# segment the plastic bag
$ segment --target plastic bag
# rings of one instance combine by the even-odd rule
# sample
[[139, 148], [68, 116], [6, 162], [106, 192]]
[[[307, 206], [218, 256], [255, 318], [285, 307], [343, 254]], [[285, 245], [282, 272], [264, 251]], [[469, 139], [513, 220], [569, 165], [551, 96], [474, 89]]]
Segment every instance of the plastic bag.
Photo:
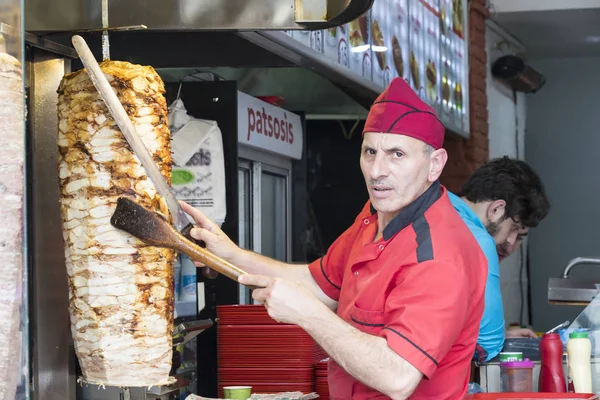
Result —
[[177, 198], [199, 209], [210, 219], [220, 226], [224, 223], [226, 215], [226, 196], [224, 154], [222, 139], [222, 135], [217, 123], [213, 121], [194, 118], [188, 115], [181, 99], [177, 99], [169, 108], [169, 124], [171, 128], [173, 157], [174, 163], [172, 171], [172, 188]]
[[468, 394], [473, 394], [482, 393], [484, 392], [480, 385], [474, 382], [470, 382], [468, 386]]

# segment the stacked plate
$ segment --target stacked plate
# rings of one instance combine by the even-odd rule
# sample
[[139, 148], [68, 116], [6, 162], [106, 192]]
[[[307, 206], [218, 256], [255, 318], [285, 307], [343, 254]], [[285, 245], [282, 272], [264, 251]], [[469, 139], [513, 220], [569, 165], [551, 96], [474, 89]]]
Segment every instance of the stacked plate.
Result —
[[289, 391], [300, 391], [308, 394], [313, 391], [314, 383], [313, 375], [315, 358], [318, 354], [314, 340], [302, 328], [292, 325], [279, 323], [270, 318], [262, 305], [234, 305], [217, 307], [217, 353], [219, 394], [222, 395], [223, 386], [238, 386], [247, 385], [253, 387], [253, 393], [273, 393]]
[[328, 358], [328, 356], [326, 352], [317, 344], [315, 344], [315, 348], [314, 355], [315, 353], [314, 360], [315, 365], [320, 362]]
[[315, 390], [318, 395], [320, 400], [329, 400], [328, 374], [327, 372], [328, 364], [326, 360], [319, 362], [315, 365]]
[[276, 321], [269, 316], [264, 306], [260, 305], [225, 305], [217, 307], [217, 313], [218, 323], [222, 325], [271, 325], [275, 324], [280, 325], [284, 325]]

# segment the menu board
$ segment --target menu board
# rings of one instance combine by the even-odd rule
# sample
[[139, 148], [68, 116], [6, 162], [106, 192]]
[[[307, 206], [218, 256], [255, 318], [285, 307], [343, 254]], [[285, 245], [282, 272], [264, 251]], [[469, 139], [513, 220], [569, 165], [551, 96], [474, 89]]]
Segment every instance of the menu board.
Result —
[[371, 14], [372, 50], [373, 62], [373, 82], [382, 87], [387, 87], [391, 81], [392, 75], [390, 63], [393, 64], [393, 58], [390, 34], [391, 32], [392, 19], [388, 7], [388, 3], [379, 1], [374, 3]]
[[319, 30], [314, 31], [293, 31], [291, 36], [296, 40], [311, 48], [319, 53], [323, 53], [323, 31]]
[[441, 63], [440, 67], [441, 79], [441, 105], [442, 103], [441, 113], [447, 118], [454, 121], [455, 120], [453, 103], [451, 98], [456, 80], [456, 72], [453, 64], [454, 60], [454, 48], [452, 30], [452, 0], [440, 0], [440, 43]]
[[423, 27], [424, 19], [424, 7], [421, 0], [409, 0], [409, 13], [410, 17], [409, 28], [409, 43], [410, 47], [409, 56], [410, 84], [415, 91], [423, 100], [427, 100], [424, 86], [425, 82], [424, 76], [425, 74], [425, 60], [424, 31]]
[[324, 51], [324, 40], [323, 36], [324, 32], [320, 30], [315, 31], [311, 32], [310, 41], [310, 47], [317, 51], [319, 53], [323, 53]]
[[456, 81], [453, 87], [451, 99], [453, 105], [454, 115], [454, 122], [459, 128], [468, 129], [467, 102], [465, 101], [467, 93], [466, 91], [468, 75], [468, 63], [467, 59], [468, 53], [468, 44], [465, 40], [465, 29], [466, 11], [464, 5], [464, 0], [452, 0], [452, 26], [451, 41], [453, 44], [454, 55], [452, 64], [455, 70], [455, 77]]
[[372, 80], [372, 59], [371, 24], [371, 10], [357, 19], [352, 21], [348, 25], [348, 35], [350, 54], [349, 60], [350, 70], [368, 80]]
[[340, 65], [349, 68], [349, 56], [348, 33], [348, 25], [342, 25], [337, 27], [331, 28], [323, 31], [324, 41], [324, 53], [326, 57]]
[[441, 109], [439, 68], [440, 66], [440, 23], [439, 0], [421, 0], [423, 7], [423, 21], [425, 76], [425, 85], [426, 101], [438, 111]]
[[292, 37], [322, 54], [331, 61], [349, 69], [362, 78], [372, 81], [383, 90], [396, 76], [405, 79], [422, 99], [436, 109], [443, 122], [448, 122], [464, 131], [469, 131], [468, 108], [468, 43], [466, 39], [466, 0], [375, 0], [371, 9], [361, 17], [345, 25], [321, 31], [293, 31]]
[[410, 83], [409, 58], [409, 21], [408, 0], [391, 0], [388, 4], [388, 9], [391, 19], [390, 25], [391, 41], [391, 56], [393, 63], [391, 71], [392, 78], [397, 77], [401, 77]]

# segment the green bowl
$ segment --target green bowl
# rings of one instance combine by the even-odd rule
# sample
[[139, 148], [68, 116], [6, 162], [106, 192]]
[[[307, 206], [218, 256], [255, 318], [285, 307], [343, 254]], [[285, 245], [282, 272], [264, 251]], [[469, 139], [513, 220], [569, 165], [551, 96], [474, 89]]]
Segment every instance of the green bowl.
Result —
[[250, 398], [252, 394], [252, 386], [229, 386], [223, 387], [224, 395], [224, 399], [239, 400], [246, 400]]

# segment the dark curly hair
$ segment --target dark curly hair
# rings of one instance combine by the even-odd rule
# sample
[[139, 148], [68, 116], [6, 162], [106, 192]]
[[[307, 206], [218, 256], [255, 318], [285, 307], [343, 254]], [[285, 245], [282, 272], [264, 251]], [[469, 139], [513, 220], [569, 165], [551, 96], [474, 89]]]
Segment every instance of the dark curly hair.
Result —
[[481, 166], [468, 178], [459, 195], [474, 203], [486, 201], [504, 200], [506, 204], [505, 218], [518, 219], [521, 224], [530, 228], [535, 227], [545, 218], [549, 211], [550, 205], [540, 178], [536, 173], [526, 162], [505, 157], [492, 160]]

